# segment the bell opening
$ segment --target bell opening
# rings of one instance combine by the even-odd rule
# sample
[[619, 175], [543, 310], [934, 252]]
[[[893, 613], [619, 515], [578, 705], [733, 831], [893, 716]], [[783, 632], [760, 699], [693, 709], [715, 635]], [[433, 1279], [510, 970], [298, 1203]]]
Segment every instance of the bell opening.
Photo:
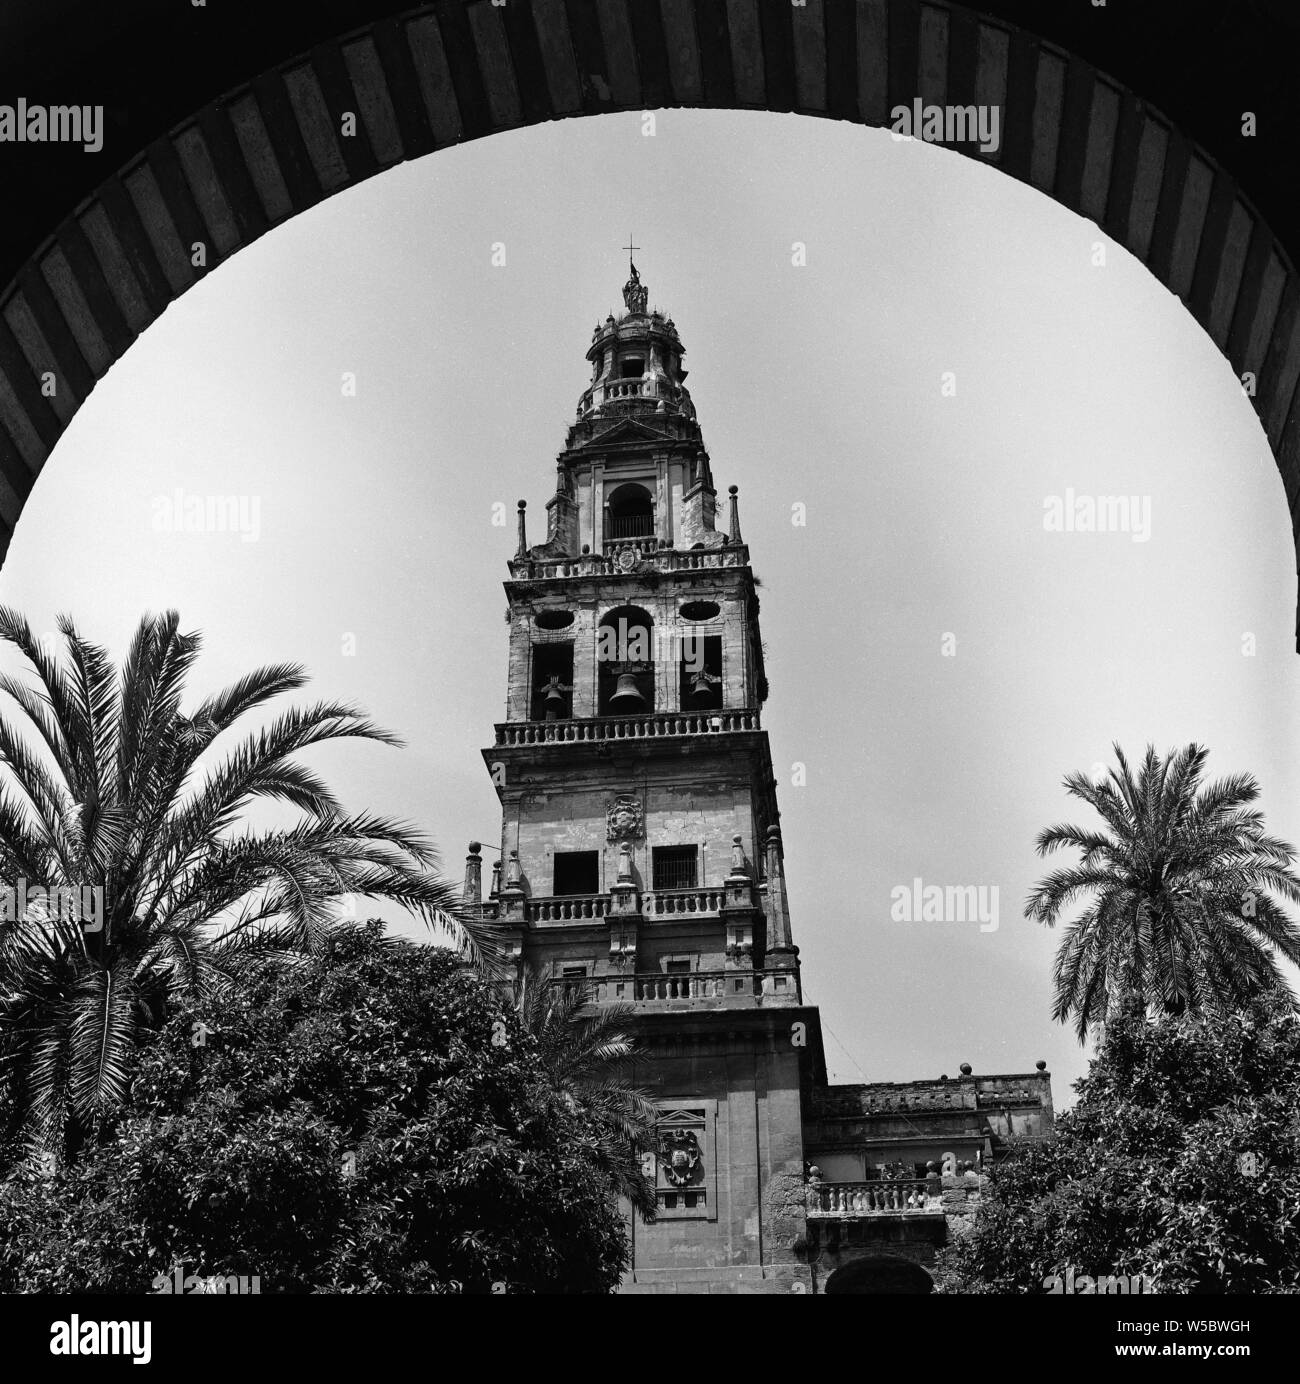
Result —
[[543, 720], [568, 719], [572, 714], [572, 705], [574, 658], [574, 644], [570, 641], [538, 642], [533, 647], [533, 666], [531, 718]]
[[653, 620], [645, 610], [632, 606], [622, 606], [607, 612], [600, 622], [597, 641], [597, 714], [603, 716], [636, 715], [654, 713], [656, 693], [653, 632]]
[[694, 710], [716, 709], [722, 707], [722, 685], [721, 681], [722, 637], [692, 633], [684, 634], [681, 641], [680, 672], [680, 703], [683, 708]]

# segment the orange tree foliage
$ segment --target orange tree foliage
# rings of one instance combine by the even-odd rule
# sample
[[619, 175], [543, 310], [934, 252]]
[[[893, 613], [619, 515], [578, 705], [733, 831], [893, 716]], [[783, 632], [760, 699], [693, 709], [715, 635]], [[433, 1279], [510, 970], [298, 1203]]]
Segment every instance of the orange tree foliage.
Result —
[[493, 989], [459, 969], [447, 951], [384, 940], [376, 923], [334, 938], [318, 955], [267, 970], [226, 999], [188, 1006], [155, 1035], [143, 1051], [129, 1104], [113, 1127], [69, 1166], [50, 1171], [13, 1155], [0, 1187], [0, 1292], [148, 1291], [159, 1274], [258, 1275], [266, 1292], [489, 1292], [610, 1291], [626, 1262], [626, 1235], [615, 1189], [636, 1173], [637, 1154], [628, 1147], [625, 1163], [584, 1101], [554, 1101], [533, 1039]]

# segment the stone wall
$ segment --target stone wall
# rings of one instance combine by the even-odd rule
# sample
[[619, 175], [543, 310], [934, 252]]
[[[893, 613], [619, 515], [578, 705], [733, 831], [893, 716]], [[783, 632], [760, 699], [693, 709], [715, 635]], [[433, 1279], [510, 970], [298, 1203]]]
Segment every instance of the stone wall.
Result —
[[632, 1223], [633, 1262], [622, 1289], [629, 1292], [783, 1292], [811, 1290], [811, 1274], [802, 1257], [805, 1216], [802, 1143], [800, 1135], [800, 1053], [788, 1044], [788, 1012], [784, 1021], [757, 1014], [740, 1021], [722, 1018], [710, 1028], [705, 1015], [692, 1025], [694, 1032], [657, 1046], [650, 1037], [650, 1059], [637, 1064], [632, 1078], [667, 1102], [707, 1099], [717, 1104], [711, 1147], [708, 1191], [714, 1199], [707, 1215], [663, 1215], [657, 1224]]

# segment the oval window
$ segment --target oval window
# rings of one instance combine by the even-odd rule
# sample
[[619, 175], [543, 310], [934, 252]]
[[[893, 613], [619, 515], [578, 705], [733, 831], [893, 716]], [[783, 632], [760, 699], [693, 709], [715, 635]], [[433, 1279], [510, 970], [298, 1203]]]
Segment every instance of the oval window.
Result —
[[684, 603], [680, 609], [681, 616], [687, 620], [698, 621], [713, 619], [720, 613], [720, 606], [716, 602], [704, 600], [698, 600]]
[[565, 628], [572, 624], [575, 617], [573, 611], [557, 610], [546, 610], [538, 613], [535, 617], [535, 622], [538, 627], [545, 630], [556, 630]]

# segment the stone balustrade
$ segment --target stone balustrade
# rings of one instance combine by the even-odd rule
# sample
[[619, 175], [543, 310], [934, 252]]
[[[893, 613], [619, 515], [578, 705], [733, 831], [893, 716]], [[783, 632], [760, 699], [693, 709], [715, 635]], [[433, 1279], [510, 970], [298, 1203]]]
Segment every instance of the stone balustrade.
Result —
[[[635, 977], [635, 1000], [639, 1003], [718, 999], [737, 994], [751, 996], [760, 993], [761, 975], [753, 972], [700, 971], [680, 974], [644, 975]], [[736, 983], [739, 979], [742, 983], [738, 990]]]
[[605, 383], [601, 387], [605, 401], [641, 397], [651, 392], [646, 388], [647, 382], [639, 378], [634, 378], [623, 380], [612, 380]]
[[943, 1202], [938, 1179], [900, 1179], [839, 1183], [817, 1182], [809, 1183], [807, 1189], [807, 1212], [810, 1217], [853, 1217], [878, 1215], [943, 1214]]
[[666, 712], [634, 717], [606, 717], [548, 721], [531, 721], [499, 723], [495, 726], [497, 746], [511, 746], [589, 742], [755, 731], [761, 729], [760, 714], [756, 708], [694, 712]]
[[553, 922], [589, 919], [603, 919], [610, 910], [610, 894], [591, 895], [550, 896], [530, 898], [525, 902], [526, 916], [530, 922]]
[[704, 1007], [716, 1007], [727, 999], [762, 1000], [762, 973], [750, 971], [700, 971], [680, 974], [620, 974], [616, 972], [585, 978], [555, 977], [547, 983], [553, 986], [582, 986], [589, 1002], [595, 1004], [618, 1003], [652, 1006], [695, 1003]]
[[[726, 904], [726, 890], [720, 887], [649, 891], [641, 895], [641, 915], [647, 917], [692, 916], [717, 916]], [[605, 894], [532, 897], [525, 901], [526, 918], [532, 922], [555, 922], [606, 918], [611, 910], [611, 894]]]
[[[606, 554], [589, 554], [566, 558], [515, 558], [509, 564], [512, 577], [517, 580], [547, 580], [557, 578], [603, 578], [622, 574], [613, 557], [624, 540], [609, 540], [606, 545], [611, 550]], [[717, 548], [680, 551], [658, 547], [640, 548], [638, 556], [641, 565], [661, 572], [705, 570], [748, 566], [748, 546], [740, 544]]]
[[722, 888], [695, 888], [691, 889], [663, 890], [645, 893], [642, 897], [642, 912], [644, 916], [691, 915], [717, 915], [726, 903], [726, 890]]

